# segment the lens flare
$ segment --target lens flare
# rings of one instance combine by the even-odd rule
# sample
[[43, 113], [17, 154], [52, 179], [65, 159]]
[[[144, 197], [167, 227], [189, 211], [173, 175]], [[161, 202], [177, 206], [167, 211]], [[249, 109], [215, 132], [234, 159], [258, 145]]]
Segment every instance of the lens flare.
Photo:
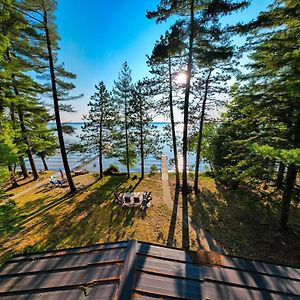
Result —
[[175, 79], [175, 83], [178, 84], [182, 85], [186, 84], [187, 80], [187, 74], [185, 72], [182, 72], [178, 73]]

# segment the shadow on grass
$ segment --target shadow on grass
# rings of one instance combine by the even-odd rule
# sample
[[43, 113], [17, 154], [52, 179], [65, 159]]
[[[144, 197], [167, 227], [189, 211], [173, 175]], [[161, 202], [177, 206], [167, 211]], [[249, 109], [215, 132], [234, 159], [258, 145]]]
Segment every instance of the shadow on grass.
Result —
[[171, 219], [169, 229], [167, 242], [167, 246], [172, 247], [176, 246], [175, 233], [177, 218], [178, 210], [179, 198], [180, 188], [178, 187], [176, 187], [174, 199], [173, 203], [173, 207]]
[[[20, 184], [18, 180], [18, 185], [17, 188], [19, 188], [26, 185], [31, 183], [33, 182], [37, 182], [36, 180], [32, 179], [29, 180], [22, 183], [21, 182]], [[16, 188], [17, 187], [9, 186], [6, 190], [5, 188], [5, 192], [9, 192], [15, 190]]]
[[135, 190], [139, 185], [143, 179], [141, 178], [139, 178], [136, 184], [132, 187], [130, 191], [132, 192], [136, 191]]
[[[38, 208], [30, 213], [25, 215], [25, 217], [20, 223], [20, 225], [24, 225], [34, 219], [43, 216], [46, 212], [50, 210], [66, 204], [72, 203], [74, 201], [74, 197], [80, 196], [82, 194], [89, 188], [95, 184], [96, 183], [92, 183], [86, 186], [85, 186], [80, 189], [78, 189], [76, 193], [72, 194], [68, 193], [64, 194], [61, 198], [55, 199], [54, 200], [43, 205]], [[30, 208], [34, 208], [40, 204], [47, 202], [47, 200], [52, 199], [50, 198], [52, 197], [47, 195], [42, 198], [40, 198], [34, 201], [29, 202], [25, 204], [25, 210]], [[59, 190], [69, 187], [56, 187], [53, 189], [59, 188]], [[36, 192], [36, 194], [38, 193], [40, 192]], [[48, 189], [51, 190], [52, 188]]]
[[49, 197], [45, 196], [46, 197], [43, 197], [33, 200], [26, 202], [22, 208], [22, 212], [23, 210], [25, 214], [24, 215], [28, 212], [29, 212], [33, 209], [36, 209], [37, 207], [41, 207]]
[[182, 192], [182, 245], [183, 249], [188, 250], [189, 250], [190, 246], [189, 235], [189, 215], [188, 217], [189, 212], [188, 210], [189, 194], [185, 192]]
[[[257, 192], [246, 188], [235, 190], [226, 190], [219, 186], [216, 192], [203, 188], [200, 191], [190, 203], [192, 211], [192, 219], [198, 220], [201, 225], [215, 237], [230, 254], [278, 263], [296, 265], [300, 265], [300, 244], [299, 235], [292, 231], [282, 233], [279, 229], [278, 222], [280, 206], [280, 201], [272, 194], [264, 192]], [[293, 217], [294, 221], [300, 222], [300, 213], [298, 208], [298, 213]], [[285, 253], [289, 253], [288, 258]]]
[[[48, 228], [49, 231], [45, 241], [43, 243], [43, 249], [51, 249], [59, 247], [67, 247], [92, 244], [99, 242], [100, 240], [104, 242], [108, 241], [121, 240], [133, 233], [131, 228], [130, 234], [126, 230], [133, 225], [136, 216], [138, 212], [132, 209], [124, 209], [119, 207], [114, 204], [114, 194], [116, 191], [120, 192], [129, 190], [126, 176], [111, 176], [103, 179], [96, 183], [91, 194], [90, 194], [74, 205], [69, 214], [64, 214], [63, 218], [59, 218], [58, 222], [52, 218]], [[39, 211], [32, 214], [30, 218], [35, 218], [40, 214], [45, 214], [48, 210], [57, 209], [64, 211], [65, 207], [75, 201], [74, 195], [65, 196], [58, 200], [39, 209]], [[76, 199], [79, 196], [80, 192], [76, 194]], [[25, 220], [28, 222], [29, 218]]]
[[13, 234], [17, 232], [21, 229], [21, 225], [19, 225], [20, 216], [20, 212], [14, 201], [8, 201], [7, 203], [3, 204], [0, 205], [0, 240], [4, 239], [10, 235]]

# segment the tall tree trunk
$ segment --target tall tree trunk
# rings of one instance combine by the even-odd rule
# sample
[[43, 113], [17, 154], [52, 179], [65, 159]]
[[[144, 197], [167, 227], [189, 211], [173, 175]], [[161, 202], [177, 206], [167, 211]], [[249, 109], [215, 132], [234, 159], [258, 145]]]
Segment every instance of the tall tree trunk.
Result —
[[293, 164], [288, 166], [284, 191], [282, 198], [281, 214], [280, 221], [280, 225], [283, 230], [287, 230], [288, 229], [288, 225], [289, 213], [292, 196], [297, 174], [297, 167]]
[[102, 133], [102, 121], [103, 123], [102, 117], [102, 113], [101, 115], [100, 124], [99, 141], [99, 166], [100, 178], [103, 178], [103, 154], [102, 156], [103, 150]]
[[25, 162], [23, 156], [19, 156], [19, 163], [21, 170], [22, 174], [24, 178], [25, 179], [29, 177]]
[[188, 58], [187, 75], [187, 79], [185, 92], [184, 107], [184, 117], [183, 140], [183, 164], [182, 187], [182, 193], [188, 193], [187, 170], [187, 164], [188, 132], [189, 110], [189, 100], [191, 84], [191, 79], [193, 63], [193, 55], [194, 33], [194, 0], [191, 0], [190, 17], [190, 30], [189, 43]]
[[39, 174], [36, 168], [36, 167], [33, 157], [32, 152], [29, 148], [26, 152], [29, 160], [33, 176], [34, 181], [39, 179]]
[[280, 189], [281, 187], [282, 189], [284, 176], [285, 170], [285, 166], [281, 161], [279, 164], [279, 168], [277, 174], [276, 182], [275, 183], [276, 187]]
[[51, 78], [52, 92], [53, 96], [54, 108], [57, 130], [59, 141], [61, 154], [64, 167], [71, 193], [75, 192], [76, 188], [73, 179], [71, 175], [71, 171], [69, 165], [65, 146], [62, 128], [60, 114], [58, 98], [56, 83], [56, 77], [55, 73], [53, 57], [52, 52], [52, 47], [48, 27], [47, 11], [44, 11], [44, 26], [46, 37], [48, 53], [49, 65], [50, 72]]
[[128, 128], [128, 119], [127, 115], [128, 111], [127, 106], [127, 100], [125, 97], [125, 131], [126, 153], [126, 160], [127, 174], [127, 178], [131, 177], [130, 176], [130, 166], [129, 149], [129, 145]]
[[144, 177], [144, 172], [145, 174], [144, 167], [144, 139], [143, 122], [143, 112], [142, 101], [140, 101], [140, 134], [140, 143], [141, 167], [141, 179], [145, 178]]
[[[25, 164], [24, 159], [22, 155], [20, 155], [19, 158], [19, 162], [22, 174], [24, 178], [25, 179], [29, 177], [29, 175]], [[13, 129], [16, 129], [15, 122], [16, 124], [15, 115], [15, 107], [13, 103], [12, 103], [10, 107], [10, 116], [12, 124]], [[16, 93], [16, 90], [15, 91]]]
[[4, 110], [4, 102], [1, 98], [0, 100], [0, 117], [2, 117]]
[[172, 78], [171, 61], [171, 57], [169, 57], [168, 65], [169, 77], [169, 103], [170, 115], [171, 125], [172, 137], [173, 151], [175, 167], [176, 184], [177, 188], [180, 184], [179, 170], [178, 163], [177, 141], [176, 137], [175, 124], [174, 116], [173, 103], [173, 87]]
[[[36, 168], [32, 153], [30, 147], [29, 142], [26, 135], [27, 130], [25, 125], [23, 111], [20, 105], [18, 105], [17, 108], [20, 125], [23, 140], [26, 145], [26, 153], [28, 157], [30, 164], [32, 172], [34, 178], [32, 179], [36, 180], [39, 179], [39, 175]], [[12, 77], [13, 83], [13, 88], [16, 96], [19, 96], [19, 92], [17, 87], [15, 83], [15, 76], [13, 73]], [[28, 175], [24, 161], [22, 160], [21, 167], [24, 177], [27, 179]], [[11, 111], [11, 118], [14, 122], [15, 120], [14, 113], [14, 109], [12, 106]], [[8, 56], [10, 60], [10, 53], [8, 48]]]
[[15, 172], [12, 166], [10, 165], [8, 165], [8, 169], [10, 173], [10, 177], [12, 188], [17, 188], [19, 186], [16, 179]]
[[205, 86], [205, 91], [202, 104], [200, 119], [200, 122], [198, 134], [197, 148], [196, 157], [195, 169], [194, 186], [194, 190], [198, 191], [199, 170], [200, 165], [201, 149], [202, 140], [203, 134], [203, 130], [205, 113], [207, 98], [208, 94], [209, 82], [212, 71], [212, 69], [210, 69], [208, 75], [206, 79]]
[[46, 158], [44, 154], [42, 153], [40, 156], [42, 160], [44, 168], [44, 171], [48, 171], [49, 170], [48, 167], [46, 160]]
[[30, 164], [34, 180], [35, 180], [39, 179], [39, 175], [37, 171], [30, 146], [26, 135], [27, 133], [24, 120], [23, 112], [20, 106], [18, 106], [18, 113], [20, 124], [22, 135], [24, 142], [26, 145], [26, 153], [28, 157]]
[[[4, 112], [4, 100], [0, 98], [0, 117], [2, 117]], [[4, 89], [0, 87], [0, 95], [1, 94], [3, 93], [1, 91]]]

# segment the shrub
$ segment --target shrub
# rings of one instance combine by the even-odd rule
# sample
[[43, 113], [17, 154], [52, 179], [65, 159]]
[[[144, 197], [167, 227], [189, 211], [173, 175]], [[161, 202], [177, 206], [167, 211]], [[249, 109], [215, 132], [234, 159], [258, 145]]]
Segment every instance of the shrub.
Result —
[[38, 245], [28, 245], [20, 252], [23, 254], [30, 254], [38, 252], [41, 252], [43, 249]]
[[18, 228], [17, 224], [19, 220], [19, 209], [18, 209], [14, 200], [9, 200], [5, 203], [0, 205], [0, 236], [3, 235], [3, 236], [12, 232], [14, 232], [18, 230]]
[[150, 168], [150, 174], [153, 175], [157, 173], [158, 171], [158, 167], [157, 166], [153, 164]]
[[118, 166], [114, 164], [112, 164], [103, 172], [105, 176], [106, 175], [110, 175], [119, 174], [120, 172], [120, 170]]

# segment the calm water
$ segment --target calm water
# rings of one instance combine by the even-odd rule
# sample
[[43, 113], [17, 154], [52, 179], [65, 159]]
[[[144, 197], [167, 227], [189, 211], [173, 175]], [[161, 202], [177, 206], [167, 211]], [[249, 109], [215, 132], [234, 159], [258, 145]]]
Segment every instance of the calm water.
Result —
[[[92, 172], [98, 172], [99, 169], [98, 158], [94, 156], [85, 156], [79, 153], [73, 153], [68, 155], [69, 164], [71, 169], [86, 163], [83, 168], [88, 170]], [[71, 135], [64, 135], [66, 145], [67, 144], [79, 142], [81, 141], [78, 137], [82, 131], [81, 127], [83, 123], [67, 123], [73, 126], [75, 130], [75, 134]], [[59, 151], [56, 155], [48, 158], [47, 159], [48, 166], [50, 170], [58, 171], [59, 169], [63, 169], [63, 165], [61, 159]], [[145, 171], [149, 172], [152, 165], [156, 165], [160, 171], [161, 167], [161, 160], [153, 156], [150, 156], [145, 159]], [[169, 160], [169, 166], [168, 167], [170, 171], [174, 170], [174, 165], [170, 163], [170, 161], [173, 157], [172, 152], [168, 143], [162, 144], [162, 153], [167, 155]], [[104, 169], [108, 167], [111, 164], [117, 164], [122, 172], [126, 172], [126, 167], [118, 162], [118, 160], [114, 158], [109, 159], [105, 158], [103, 161]], [[154, 124], [159, 132], [163, 132], [163, 128], [169, 124], [165, 122], [154, 122], [153, 126]], [[193, 153], [189, 153], [188, 158], [188, 166], [192, 167], [195, 162], [195, 156]], [[38, 170], [43, 170], [43, 166], [42, 162], [40, 158], [36, 157], [35, 160]], [[132, 169], [131, 167], [131, 172], [140, 172], [140, 163], [138, 162]], [[206, 164], [202, 162], [200, 166], [200, 171], [204, 171]], [[179, 126], [177, 132], [178, 136], [181, 136], [182, 130]], [[49, 125], [50, 129], [55, 127], [55, 123], [50, 123]], [[28, 160], [26, 160], [26, 164], [29, 170], [30, 166]], [[183, 163], [180, 156], [179, 161], [180, 165]]]

